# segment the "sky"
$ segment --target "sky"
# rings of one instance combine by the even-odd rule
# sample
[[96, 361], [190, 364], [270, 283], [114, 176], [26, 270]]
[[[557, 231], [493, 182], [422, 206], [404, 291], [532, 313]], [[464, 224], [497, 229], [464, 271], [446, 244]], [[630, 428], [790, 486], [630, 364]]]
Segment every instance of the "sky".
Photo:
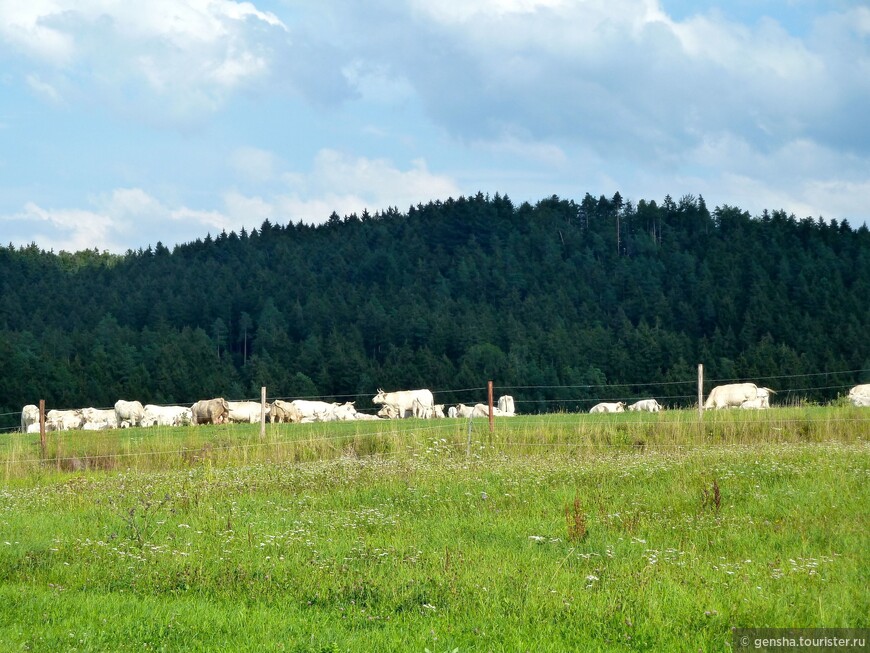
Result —
[[481, 193], [534, 203], [552, 195], [580, 201], [586, 193], [636, 201], [701, 195], [710, 208], [728, 204], [758, 215], [766, 209], [865, 225], [870, 217], [870, 6], [865, 2], [806, 0], [366, 0], [147, 0], [0, 0], [0, 243], [69, 251], [88, 249], [121, 253], [161, 243], [170, 246], [226, 231], [257, 228], [264, 221], [322, 223], [332, 214], [369, 213]]

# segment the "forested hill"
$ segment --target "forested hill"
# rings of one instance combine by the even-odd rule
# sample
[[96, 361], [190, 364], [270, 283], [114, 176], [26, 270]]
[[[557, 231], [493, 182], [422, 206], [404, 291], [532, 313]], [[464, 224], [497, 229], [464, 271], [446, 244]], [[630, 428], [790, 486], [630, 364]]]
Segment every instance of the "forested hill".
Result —
[[867, 380], [870, 358], [870, 239], [866, 225], [855, 231], [845, 222], [797, 219], [780, 211], [758, 217], [726, 205], [710, 212], [701, 198], [633, 203], [588, 195], [579, 203], [554, 197], [533, 205], [480, 195], [381, 213], [333, 217], [323, 226], [265, 224], [253, 232], [222, 234], [170, 249], [161, 245], [125, 255], [46, 253], [36, 247], [0, 249], [0, 412], [16, 412], [43, 397], [54, 407], [110, 406], [120, 397], [157, 403], [188, 402], [209, 396], [256, 397], [264, 384], [271, 396], [372, 395], [377, 388], [429, 387], [447, 401], [470, 399], [445, 391], [484, 386], [487, 379], [533, 403], [523, 410], [552, 409], [558, 400], [598, 399], [602, 389], [570, 387], [626, 384], [623, 390], [677, 400], [693, 393], [691, 384], [641, 388], [638, 384], [693, 380], [700, 361], [709, 379], [781, 377], [768, 385], [824, 400], [851, 383]]

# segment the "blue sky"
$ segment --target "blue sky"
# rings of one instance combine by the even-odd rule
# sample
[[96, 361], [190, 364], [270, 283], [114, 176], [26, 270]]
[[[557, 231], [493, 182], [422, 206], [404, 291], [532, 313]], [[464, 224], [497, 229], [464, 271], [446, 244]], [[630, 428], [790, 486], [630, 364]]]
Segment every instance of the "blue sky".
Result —
[[803, 0], [735, 0], [725, 3], [678, 0], [373, 0], [363, 3], [340, 0], [295, 1], [165, 0], [131, 3], [108, 0], [0, 0], [0, 242], [71, 251], [87, 248], [120, 252], [162, 242], [167, 245], [270, 221], [320, 223], [331, 215], [414, 205], [480, 191], [533, 202], [553, 194], [580, 200], [586, 192], [635, 200], [703, 194], [708, 206], [735, 205], [754, 214], [781, 208], [800, 217], [846, 218], [856, 227], [870, 218], [870, 8], [865, 3]]

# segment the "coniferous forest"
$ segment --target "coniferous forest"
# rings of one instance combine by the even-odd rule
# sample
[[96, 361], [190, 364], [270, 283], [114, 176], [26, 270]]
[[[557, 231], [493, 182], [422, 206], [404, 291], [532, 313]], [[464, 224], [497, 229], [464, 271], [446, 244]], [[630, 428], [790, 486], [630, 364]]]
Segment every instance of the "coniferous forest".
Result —
[[440, 401], [465, 400], [459, 390], [484, 386], [487, 380], [524, 400], [523, 412], [584, 409], [577, 399], [599, 400], [602, 386], [624, 396], [637, 392], [691, 405], [697, 363], [703, 363], [707, 379], [773, 379], [767, 384], [811, 400], [830, 400], [848, 384], [867, 381], [870, 370], [870, 238], [866, 225], [854, 230], [846, 221], [796, 218], [779, 211], [754, 217], [736, 207], [722, 206], [710, 211], [701, 197], [627, 202], [618, 193], [611, 198], [586, 196], [580, 203], [556, 197], [516, 206], [508, 197], [479, 195], [373, 214], [334, 215], [322, 226], [265, 221], [256, 231], [217, 235], [169, 249], [161, 244], [128, 254], [45, 252], [36, 246], [0, 248], [0, 410], [3, 428], [16, 425], [21, 406], [44, 398], [51, 407], [112, 406], [118, 398], [136, 398], [145, 403], [189, 403], [208, 396], [257, 397], [263, 384], [274, 397], [373, 395], [376, 389], [429, 387]]

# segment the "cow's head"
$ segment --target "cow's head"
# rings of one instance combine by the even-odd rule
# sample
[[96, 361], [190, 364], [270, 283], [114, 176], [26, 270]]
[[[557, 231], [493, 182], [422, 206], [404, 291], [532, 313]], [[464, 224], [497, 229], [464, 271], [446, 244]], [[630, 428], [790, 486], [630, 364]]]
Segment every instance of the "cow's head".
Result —
[[378, 389], [377, 394], [372, 400], [372, 404], [381, 404], [385, 403], [385, 393], [382, 389]]

